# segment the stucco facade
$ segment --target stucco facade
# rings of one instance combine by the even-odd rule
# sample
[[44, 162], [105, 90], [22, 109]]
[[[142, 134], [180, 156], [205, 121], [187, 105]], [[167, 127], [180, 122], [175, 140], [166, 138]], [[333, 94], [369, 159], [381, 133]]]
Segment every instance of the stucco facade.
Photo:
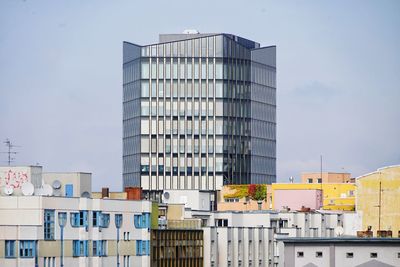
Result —
[[[274, 195], [276, 190], [322, 190], [323, 194], [323, 205], [322, 209], [327, 210], [336, 210], [351, 211], [355, 210], [355, 192], [356, 188], [354, 183], [325, 183], [320, 184], [294, 183], [277, 183], [272, 185], [272, 209], [280, 209], [275, 204], [274, 199]], [[301, 203], [301, 198], [297, 200]]]
[[400, 165], [381, 168], [374, 172], [358, 177], [356, 181], [357, 187], [357, 211], [362, 215], [362, 226], [364, 230], [369, 226], [371, 226], [375, 236], [378, 230], [391, 230], [394, 237], [398, 237], [400, 229]]

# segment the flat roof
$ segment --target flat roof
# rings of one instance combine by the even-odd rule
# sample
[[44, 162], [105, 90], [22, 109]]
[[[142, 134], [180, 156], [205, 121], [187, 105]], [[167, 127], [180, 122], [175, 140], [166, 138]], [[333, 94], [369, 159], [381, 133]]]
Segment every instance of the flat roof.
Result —
[[348, 237], [326, 238], [315, 238], [303, 237], [279, 238], [278, 236], [277, 240], [279, 241], [283, 241], [285, 243], [297, 243], [301, 244], [310, 243], [381, 243], [400, 244], [400, 238], [366, 238]]

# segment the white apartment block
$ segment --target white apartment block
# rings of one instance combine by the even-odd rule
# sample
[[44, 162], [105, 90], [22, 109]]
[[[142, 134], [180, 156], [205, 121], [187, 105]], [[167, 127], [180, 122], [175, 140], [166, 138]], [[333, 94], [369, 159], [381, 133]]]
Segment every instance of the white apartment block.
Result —
[[[64, 266], [117, 266], [117, 255], [119, 255], [119, 262], [121, 267], [150, 266], [150, 216], [152, 204], [148, 201], [137, 201], [67, 197], [27, 196], [0, 196], [0, 266], [4, 267], [25, 266], [35, 266], [51, 267], [60, 266], [61, 256], [61, 248], [63, 244], [63, 260]], [[61, 230], [58, 217], [58, 213], [64, 213], [68, 216], [63, 230], [63, 238], [61, 242]], [[123, 221], [118, 232], [115, 222], [115, 219]]]
[[280, 256], [279, 261], [279, 266], [286, 267], [305, 266], [310, 267], [319, 266], [336, 267], [334, 266], [347, 267], [391, 267], [400, 266], [400, 238], [350, 238], [346, 237], [344, 238], [282, 238], [278, 239], [278, 247], [279, 251], [283, 251]]
[[282, 237], [334, 237], [347, 234], [352, 235], [356, 234], [356, 221], [357, 216], [355, 213], [325, 212], [313, 212], [311, 213], [295, 212], [254, 211], [244, 212], [223, 211], [225, 212], [212, 212], [208, 227], [203, 228], [204, 232], [204, 258], [205, 266], [224, 266], [241, 267], [260, 266], [264, 267], [275, 266], [279, 266], [279, 259], [282, 253], [277, 243], [277, 238]]

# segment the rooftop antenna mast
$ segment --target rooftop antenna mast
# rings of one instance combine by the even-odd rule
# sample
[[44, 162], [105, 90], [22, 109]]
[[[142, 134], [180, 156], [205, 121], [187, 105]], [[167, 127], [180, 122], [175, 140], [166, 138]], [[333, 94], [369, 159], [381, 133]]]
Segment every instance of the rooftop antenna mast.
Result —
[[13, 145], [11, 141], [7, 138], [3, 143], [7, 146], [8, 150], [7, 152], [3, 152], [1, 153], [6, 153], [8, 154], [8, 158], [7, 162], [9, 167], [11, 164], [11, 163], [16, 159], [11, 156], [14, 155], [15, 155], [19, 152], [13, 151], [11, 150], [15, 147], [19, 147], [14, 145]]

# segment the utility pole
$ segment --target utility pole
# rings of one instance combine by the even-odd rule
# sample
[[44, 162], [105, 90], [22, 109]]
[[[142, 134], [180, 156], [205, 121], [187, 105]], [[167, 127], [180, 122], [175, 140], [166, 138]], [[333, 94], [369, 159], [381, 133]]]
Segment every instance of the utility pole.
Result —
[[381, 229], [381, 193], [382, 195], [381, 180], [379, 183], [379, 207], [378, 205], [379, 209], [378, 225], [378, 231], [382, 230]]

